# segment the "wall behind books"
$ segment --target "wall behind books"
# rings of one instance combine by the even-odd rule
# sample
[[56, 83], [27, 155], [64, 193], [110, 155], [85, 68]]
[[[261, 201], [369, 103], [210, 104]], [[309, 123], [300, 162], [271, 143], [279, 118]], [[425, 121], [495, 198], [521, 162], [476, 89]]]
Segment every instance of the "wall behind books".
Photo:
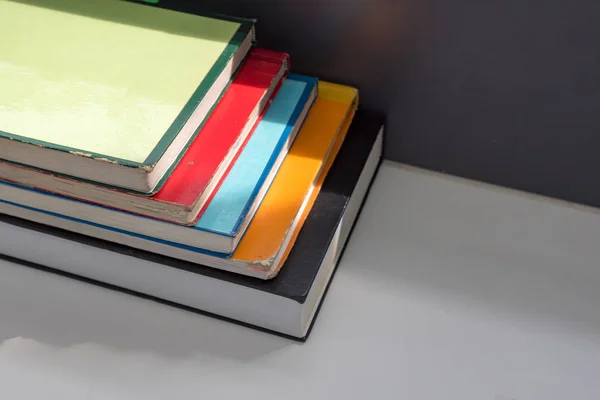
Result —
[[600, 185], [596, 185], [596, 176], [600, 171], [600, 39], [600, 3], [596, 0], [313, 0], [208, 0], [192, 2], [181, 0], [161, 0], [174, 6], [216, 11], [259, 18], [258, 35], [261, 45], [291, 52], [293, 70], [358, 86], [361, 90], [361, 104], [387, 112], [388, 118], [386, 158], [449, 173], [600, 207]]

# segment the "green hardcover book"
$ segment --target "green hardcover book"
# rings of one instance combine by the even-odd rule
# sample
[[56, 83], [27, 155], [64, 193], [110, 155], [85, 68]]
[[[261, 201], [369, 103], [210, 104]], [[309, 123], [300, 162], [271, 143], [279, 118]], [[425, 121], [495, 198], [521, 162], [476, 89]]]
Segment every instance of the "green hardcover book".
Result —
[[154, 6], [120, 0], [0, 0], [0, 150], [0, 159], [52, 173], [150, 195], [160, 188], [227, 87], [255, 40], [254, 21], [218, 16], [199, 16], [164, 9]]

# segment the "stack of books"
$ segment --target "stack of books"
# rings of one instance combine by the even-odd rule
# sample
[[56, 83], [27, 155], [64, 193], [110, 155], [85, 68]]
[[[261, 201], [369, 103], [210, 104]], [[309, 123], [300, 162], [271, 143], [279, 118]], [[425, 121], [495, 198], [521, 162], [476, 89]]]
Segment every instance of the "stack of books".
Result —
[[383, 122], [381, 116], [359, 109], [357, 89], [290, 72], [290, 55], [257, 46], [254, 20], [210, 15], [195, 15], [123, 0], [0, 0], [0, 35], [5, 38], [0, 50], [0, 254], [34, 266], [296, 338], [306, 338], [382, 156]]

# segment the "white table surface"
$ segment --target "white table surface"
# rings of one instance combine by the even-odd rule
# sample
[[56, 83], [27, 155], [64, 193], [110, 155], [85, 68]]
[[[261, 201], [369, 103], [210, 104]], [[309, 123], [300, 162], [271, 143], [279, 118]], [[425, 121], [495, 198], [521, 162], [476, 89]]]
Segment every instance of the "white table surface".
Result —
[[308, 342], [301, 344], [242, 327], [46, 273], [0, 261], [0, 398], [5, 399], [244, 399], [378, 399], [575, 400], [600, 399], [600, 213], [590, 209], [387, 163], [381, 170]]

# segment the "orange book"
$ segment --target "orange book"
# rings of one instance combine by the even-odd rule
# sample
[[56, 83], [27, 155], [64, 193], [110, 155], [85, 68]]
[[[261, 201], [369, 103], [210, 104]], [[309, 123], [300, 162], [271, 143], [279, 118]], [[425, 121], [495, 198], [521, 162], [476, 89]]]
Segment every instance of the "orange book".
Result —
[[326, 82], [319, 82], [319, 95], [308, 116], [294, 144], [279, 171], [249, 228], [233, 256], [231, 261], [246, 263], [246, 268], [253, 271], [252, 275], [268, 279], [274, 277], [283, 265], [319, 192], [321, 186], [341, 147], [358, 105], [358, 91], [353, 88]]
[[[337, 139], [330, 153], [332, 156], [328, 157], [322, 172], [319, 176], [318, 180], [307, 202], [307, 207], [305, 207], [300, 216], [299, 226], [293, 232], [290, 242], [286, 249], [281, 261], [274, 272], [277, 273], [287, 259], [300, 232], [301, 228], [308, 216], [320, 192], [321, 188], [334, 161], [337, 154], [342, 146], [345, 137], [350, 127], [356, 108], [355, 106], [352, 110], [352, 114], [346, 121], [341, 131], [342, 133]], [[351, 93], [348, 90], [347, 93]]]

